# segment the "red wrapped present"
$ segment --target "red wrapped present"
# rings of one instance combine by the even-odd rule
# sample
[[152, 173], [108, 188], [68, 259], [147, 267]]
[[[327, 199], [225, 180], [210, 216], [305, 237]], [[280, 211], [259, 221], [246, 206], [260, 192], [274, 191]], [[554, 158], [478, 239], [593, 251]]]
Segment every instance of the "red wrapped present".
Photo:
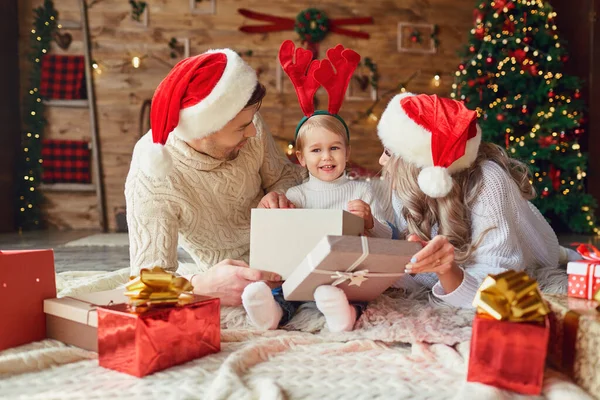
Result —
[[525, 394], [537, 394], [541, 393], [549, 336], [548, 307], [543, 300], [535, 281], [522, 272], [508, 271], [500, 274], [488, 276], [482, 284], [476, 296], [474, 303], [478, 311], [473, 323], [473, 327], [467, 381], [478, 382]]
[[218, 298], [191, 295], [192, 286], [185, 278], [173, 276], [160, 268], [142, 269], [140, 276], [128, 285], [125, 294], [130, 297], [130, 303], [98, 307], [98, 344], [99, 362], [101, 366], [140, 377], [220, 351], [220, 302]]
[[44, 139], [42, 143], [43, 175], [43, 182], [48, 183], [89, 183], [91, 179], [90, 167], [91, 153], [88, 142], [84, 141]]
[[28, 250], [26, 251], [0, 251], [0, 312], [0, 351], [9, 348], [44, 339], [46, 335], [45, 315], [43, 305], [45, 299], [56, 297], [56, 292], [54, 262], [54, 255], [52, 250]]
[[69, 55], [45, 55], [41, 61], [41, 70], [40, 93], [42, 97], [50, 99], [84, 99], [87, 97], [85, 87], [85, 62], [83, 56]]
[[600, 251], [592, 245], [586, 244], [580, 244], [577, 248], [577, 250], [585, 260], [568, 262], [567, 271], [569, 276], [568, 283], [568, 296], [587, 299], [589, 300], [593, 299], [594, 294], [600, 290]]

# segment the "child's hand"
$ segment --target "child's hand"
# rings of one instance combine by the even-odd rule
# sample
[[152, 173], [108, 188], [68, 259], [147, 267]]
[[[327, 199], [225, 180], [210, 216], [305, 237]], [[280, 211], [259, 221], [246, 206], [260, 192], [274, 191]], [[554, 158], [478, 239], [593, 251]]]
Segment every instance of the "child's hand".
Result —
[[348, 203], [348, 211], [353, 214], [358, 216], [364, 219], [364, 226], [365, 230], [371, 230], [374, 226], [374, 222], [370, 206], [362, 200], [353, 200]]

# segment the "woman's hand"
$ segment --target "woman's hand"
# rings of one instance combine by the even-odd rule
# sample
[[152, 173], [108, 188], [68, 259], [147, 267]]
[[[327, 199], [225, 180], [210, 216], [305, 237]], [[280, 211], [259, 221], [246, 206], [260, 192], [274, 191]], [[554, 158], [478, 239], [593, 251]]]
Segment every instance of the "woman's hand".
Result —
[[364, 220], [364, 230], [371, 230], [374, 226], [374, 222], [370, 206], [362, 200], [353, 200], [348, 203], [347, 207], [349, 212], [360, 217]]
[[271, 287], [281, 286], [281, 277], [276, 273], [249, 268], [248, 264], [242, 261], [226, 259], [215, 265], [203, 274], [197, 274], [192, 276], [191, 282], [194, 287], [194, 293], [204, 295], [215, 297], [220, 297], [222, 305], [231, 306], [236, 306], [241, 304], [241, 296], [243, 291], [248, 284], [258, 281], [265, 281]]
[[447, 294], [452, 292], [462, 283], [463, 277], [463, 272], [455, 261], [455, 249], [446, 236], [440, 235], [436, 236], [429, 242], [421, 241], [416, 235], [412, 234], [407, 239], [408, 241], [419, 242], [424, 246], [418, 253], [413, 256], [410, 263], [406, 265], [406, 272], [411, 274], [424, 273], [436, 273], [441, 284]]
[[270, 192], [262, 198], [256, 208], [264, 208], [275, 209], [279, 208], [283, 209], [288, 208], [297, 208], [291, 201], [289, 201], [285, 195], [280, 193], [274, 192]]

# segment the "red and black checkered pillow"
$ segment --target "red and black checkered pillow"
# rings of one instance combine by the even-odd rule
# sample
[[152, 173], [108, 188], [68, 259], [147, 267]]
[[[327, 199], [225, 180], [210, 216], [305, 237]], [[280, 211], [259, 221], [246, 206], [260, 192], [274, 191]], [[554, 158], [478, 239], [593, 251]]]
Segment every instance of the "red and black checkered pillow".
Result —
[[85, 87], [85, 78], [84, 57], [71, 55], [46, 55], [42, 58], [41, 65], [41, 74], [40, 93], [42, 97], [50, 99], [83, 99], [87, 98]]
[[43, 182], [48, 183], [90, 183], [90, 155], [91, 153], [88, 142], [83, 141], [65, 140], [56, 140], [48, 139], [43, 141], [42, 153], [43, 177]]

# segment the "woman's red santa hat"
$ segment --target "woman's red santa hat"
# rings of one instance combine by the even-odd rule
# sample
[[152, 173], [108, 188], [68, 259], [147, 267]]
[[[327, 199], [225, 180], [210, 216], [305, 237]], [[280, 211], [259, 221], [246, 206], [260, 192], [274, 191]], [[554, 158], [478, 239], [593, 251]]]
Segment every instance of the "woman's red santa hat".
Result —
[[378, 135], [384, 146], [397, 156], [421, 168], [418, 178], [419, 187], [428, 197], [439, 198], [446, 196], [452, 190], [452, 180], [451, 175], [467, 168], [476, 160], [481, 139], [481, 131], [476, 121], [478, 116], [475, 111], [470, 110], [461, 102], [432, 95], [405, 93], [394, 96], [381, 116], [378, 126]]
[[159, 85], [153, 96], [150, 116], [152, 144], [143, 150], [141, 161], [144, 172], [151, 176], [159, 178], [165, 177], [172, 168], [172, 158], [164, 146], [171, 133], [184, 140], [200, 139], [220, 130], [242, 110], [250, 99], [257, 85], [257, 77], [255, 71], [235, 52], [229, 49], [212, 50], [197, 56], [187, 58], [179, 62]]

